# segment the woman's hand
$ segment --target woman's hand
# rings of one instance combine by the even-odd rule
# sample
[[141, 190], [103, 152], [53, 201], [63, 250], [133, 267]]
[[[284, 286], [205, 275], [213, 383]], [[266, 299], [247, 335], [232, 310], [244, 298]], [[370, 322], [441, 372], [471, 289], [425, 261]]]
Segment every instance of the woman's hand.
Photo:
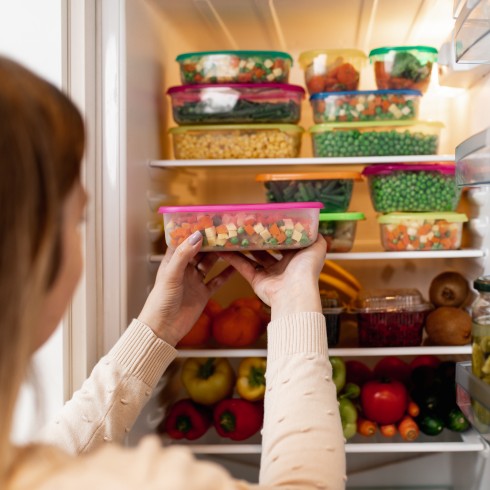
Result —
[[298, 251], [287, 251], [282, 254], [282, 258], [278, 260], [267, 252], [251, 252], [255, 261], [250, 259], [239, 253], [221, 253], [218, 255], [235, 268], [250, 284], [259, 298], [272, 308], [272, 320], [288, 314], [309, 311], [322, 312], [318, 284], [318, 279], [325, 260], [326, 242], [320, 234], [314, 244]]
[[174, 346], [188, 333], [200, 315], [209, 299], [227, 280], [235, 272], [230, 266], [205, 284], [205, 278], [218, 259], [218, 255], [213, 253], [198, 253], [202, 245], [202, 236], [200, 232], [195, 232], [173, 251], [168, 249], [160, 265], [154, 286], [138, 318], [142, 322], [149, 326], [161, 339]]

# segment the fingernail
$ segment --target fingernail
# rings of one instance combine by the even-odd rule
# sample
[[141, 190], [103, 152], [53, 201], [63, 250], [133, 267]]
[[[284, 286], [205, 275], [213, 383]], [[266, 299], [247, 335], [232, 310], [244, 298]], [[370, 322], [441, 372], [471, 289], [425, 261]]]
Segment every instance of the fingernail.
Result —
[[201, 240], [202, 236], [200, 232], [201, 231], [196, 231], [189, 237], [188, 241], [191, 245], [195, 245], [196, 244]]

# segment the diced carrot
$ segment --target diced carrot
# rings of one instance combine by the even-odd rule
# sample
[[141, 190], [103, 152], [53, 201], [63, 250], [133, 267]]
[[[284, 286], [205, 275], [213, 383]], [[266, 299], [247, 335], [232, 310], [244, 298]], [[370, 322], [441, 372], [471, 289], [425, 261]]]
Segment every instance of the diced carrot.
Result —
[[280, 232], [280, 231], [276, 223], [274, 223], [269, 227], [269, 231], [276, 239]]
[[246, 219], [245, 220], [245, 225], [251, 225], [255, 224], [256, 221], [255, 218], [249, 217]]
[[281, 231], [277, 237], [276, 238], [278, 242], [279, 243], [283, 243], [286, 239], [287, 237], [285, 233]]
[[255, 234], [255, 231], [253, 227], [249, 224], [248, 224], [244, 226], [244, 228], [246, 232], [249, 236], [251, 236]]
[[199, 229], [203, 229], [208, 228], [213, 226], [213, 222], [210, 216], [204, 216], [200, 218], [198, 222]]
[[381, 103], [381, 107], [384, 112], [387, 112], [390, 106], [390, 102], [386, 100], [383, 100]]
[[223, 224], [216, 227], [216, 233], [219, 234], [227, 234], [228, 232], [228, 228]]

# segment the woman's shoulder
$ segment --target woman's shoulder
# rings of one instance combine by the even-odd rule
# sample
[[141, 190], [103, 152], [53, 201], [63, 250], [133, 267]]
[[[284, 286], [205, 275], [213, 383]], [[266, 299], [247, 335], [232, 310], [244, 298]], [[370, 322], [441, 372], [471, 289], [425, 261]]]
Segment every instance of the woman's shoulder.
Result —
[[110, 444], [87, 455], [72, 457], [52, 447], [44, 446], [31, 446], [20, 451], [12, 478], [6, 490], [45, 490], [67, 488], [71, 490], [97, 488], [123, 490], [153, 488], [164, 490], [228, 490], [244, 488], [220, 466], [215, 464], [196, 460], [188, 449], [183, 447], [174, 447], [163, 449], [159, 440], [155, 437], [145, 437], [136, 448], [127, 448]]

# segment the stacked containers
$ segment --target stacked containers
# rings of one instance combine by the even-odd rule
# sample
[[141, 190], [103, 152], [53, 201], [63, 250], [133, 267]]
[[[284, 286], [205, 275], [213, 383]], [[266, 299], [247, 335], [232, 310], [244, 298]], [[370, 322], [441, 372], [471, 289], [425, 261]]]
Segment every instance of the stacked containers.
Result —
[[[380, 48], [370, 52], [369, 57], [375, 64], [377, 91], [358, 91], [356, 86], [345, 84], [330, 85], [328, 89], [310, 76], [310, 99], [316, 125], [311, 128], [314, 155], [320, 157], [341, 157], [432, 154], [437, 153], [440, 131], [443, 124], [417, 120], [420, 97], [427, 88], [430, 78], [432, 63], [436, 60], [437, 52], [434, 48], [422, 46], [409, 46], [405, 47]], [[317, 60], [308, 52], [301, 55], [300, 59], [305, 69], [305, 75], [308, 81], [308, 72]]]
[[287, 53], [272, 51], [216, 51], [180, 54], [177, 58], [180, 68], [182, 86], [170, 88], [167, 93], [171, 97], [173, 116], [179, 127], [169, 129], [173, 139], [175, 158], [182, 159], [275, 158], [290, 158], [299, 156], [303, 129], [298, 124], [301, 111], [301, 101], [304, 97], [304, 88], [288, 84], [289, 75], [292, 59]]

